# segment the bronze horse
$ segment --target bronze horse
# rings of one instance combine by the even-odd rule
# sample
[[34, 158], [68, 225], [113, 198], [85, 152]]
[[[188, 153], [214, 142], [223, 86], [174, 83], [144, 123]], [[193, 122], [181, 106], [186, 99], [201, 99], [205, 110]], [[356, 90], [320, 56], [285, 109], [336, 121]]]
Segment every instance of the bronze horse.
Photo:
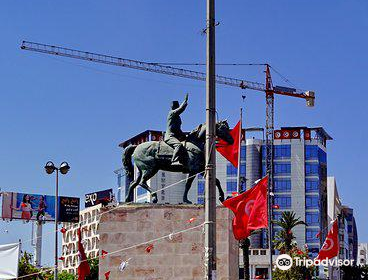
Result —
[[[155, 175], [160, 170], [187, 173], [188, 175], [182, 202], [191, 204], [187, 196], [193, 182], [195, 175], [205, 170], [205, 140], [206, 132], [205, 125], [201, 124], [187, 136], [186, 140], [182, 142], [187, 152], [187, 166], [171, 166], [171, 158], [173, 153], [173, 149], [163, 141], [151, 141], [135, 145], [130, 145], [124, 150], [123, 163], [127, 175], [131, 182], [128, 193], [126, 197], [126, 202], [132, 202], [134, 190], [139, 185], [148, 191], [152, 194], [152, 202], [157, 204], [157, 194], [148, 186], [147, 181]], [[216, 123], [216, 136], [230, 144], [234, 142], [230, 132], [229, 126], [226, 120]], [[224, 193], [218, 179], [216, 179], [216, 184], [219, 191], [220, 200], [224, 201]], [[134, 181], [134, 170], [132, 162], [132, 157], [139, 172], [137, 177]]]

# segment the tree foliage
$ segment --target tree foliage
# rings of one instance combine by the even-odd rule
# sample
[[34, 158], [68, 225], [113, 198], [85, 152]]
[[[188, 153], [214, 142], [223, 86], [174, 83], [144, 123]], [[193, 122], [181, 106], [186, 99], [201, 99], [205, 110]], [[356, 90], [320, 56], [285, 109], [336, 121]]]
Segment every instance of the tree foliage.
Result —
[[[274, 221], [272, 222], [282, 228], [275, 237], [274, 243], [275, 245], [275, 249], [279, 250], [282, 253], [286, 253], [292, 257], [292, 259], [297, 257], [301, 259], [309, 259], [309, 253], [308, 249], [302, 250], [298, 248], [295, 239], [293, 232], [294, 227], [301, 225], [306, 225], [306, 223], [295, 217], [295, 213], [287, 211], [282, 213], [282, 215], [279, 221]], [[278, 280], [312, 279], [315, 272], [315, 268], [311, 267], [307, 268], [306, 266], [297, 266], [294, 261], [292, 266], [288, 271], [283, 271], [277, 268], [275, 270], [273, 273], [273, 279]]]
[[[303, 279], [307, 280], [312, 279], [316, 269], [312, 267], [307, 268], [306, 266], [296, 266], [295, 260], [293, 263], [292, 267], [288, 270], [284, 271], [277, 268], [276, 268], [272, 274], [274, 280], [296, 280]], [[287, 253], [292, 257], [293, 261], [294, 259], [295, 258], [306, 259], [310, 259], [309, 258], [308, 252], [309, 253], [308, 249], [302, 250], [301, 250], [295, 246]]]
[[94, 258], [96, 259], [88, 259], [88, 261], [90, 268], [90, 275], [85, 278], [85, 280], [94, 280], [99, 279], [99, 258]]
[[30, 275], [26, 277], [21, 278], [24, 280], [42, 280], [51, 279], [52, 275], [53, 275], [52, 271], [48, 270], [49, 269], [44, 269], [45, 273], [39, 268], [35, 266], [32, 262], [33, 258], [33, 255], [24, 251], [25, 252], [21, 252], [21, 255], [19, 260], [18, 271], [18, 277], [23, 276]]
[[[21, 255], [19, 261], [18, 271], [18, 275], [19, 277], [28, 275], [30, 276], [24, 277], [21, 279], [23, 280], [52, 280], [54, 276], [54, 272], [52, 268], [40, 268], [36, 267], [33, 263], [33, 255], [24, 251], [25, 252], [21, 252]], [[62, 272], [58, 274], [58, 279], [61, 280], [77, 280], [76, 276], [65, 271]], [[93, 279], [99, 279], [97, 278], [99, 277], [95, 278]]]
[[300, 218], [296, 218], [294, 212], [284, 211], [286, 212], [282, 212], [282, 216], [281, 216], [280, 220], [272, 222], [277, 225], [282, 228], [281, 229], [275, 237], [274, 243], [275, 245], [275, 249], [276, 249], [283, 253], [288, 252], [292, 249], [295, 244], [293, 244], [295, 237], [293, 233], [293, 228], [299, 225], [306, 225], [306, 223], [305, 222], [300, 220]]
[[71, 274], [65, 271], [62, 271], [62, 272], [58, 274], [58, 280], [77, 280], [77, 277], [73, 274]]

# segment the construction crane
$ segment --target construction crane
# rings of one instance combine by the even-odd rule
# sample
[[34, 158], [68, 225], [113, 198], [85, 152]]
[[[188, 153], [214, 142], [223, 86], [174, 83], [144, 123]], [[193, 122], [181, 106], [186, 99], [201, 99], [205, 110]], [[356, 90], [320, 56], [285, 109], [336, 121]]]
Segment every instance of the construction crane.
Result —
[[[271, 193], [273, 189], [273, 152], [274, 130], [274, 95], [281, 95], [305, 99], [308, 107], [314, 107], [315, 94], [314, 91], [305, 91], [294, 88], [279, 86], [273, 86], [270, 69], [270, 65], [265, 64], [266, 68], [265, 70], [266, 78], [265, 84], [257, 82], [253, 82], [239, 79], [216, 75], [216, 83], [229, 86], [236, 87], [243, 89], [249, 89], [265, 93], [266, 101], [266, 168], [269, 179], [269, 192]], [[202, 81], [206, 81], [206, 73], [179, 68], [163, 65], [122, 58], [96, 53], [83, 51], [51, 45], [32, 42], [27, 41], [23, 41], [21, 45], [21, 49], [36, 52], [59, 56], [94, 62], [146, 71]]]
[[[152, 63], [122, 58], [96, 53], [83, 51], [51, 45], [38, 43], [27, 41], [23, 41], [20, 49], [53, 55], [77, 59], [99, 63], [129, 68], [191, 79], [202, 81], [206, 81], [206, 73], [195, 71]], [[281, 95], [305, 99], [308, 107], [314, 107], [315, 93], [312, 91], [304, 91], [294, 88], [278, 86], [273, 86], [270, 70], [270, 65], [266, 64], [266, 83], [253, 82], [244, 80], [216, 75], [216, 83], [236, 87], [243, 89], [249, 89], [261, 92], [265, 92], [266, 98], [266, 167], [270, 178], [272, 181], [273, 169], [272, 165], [273, 159], [273, 155], [274, 119], [274, 95]]]

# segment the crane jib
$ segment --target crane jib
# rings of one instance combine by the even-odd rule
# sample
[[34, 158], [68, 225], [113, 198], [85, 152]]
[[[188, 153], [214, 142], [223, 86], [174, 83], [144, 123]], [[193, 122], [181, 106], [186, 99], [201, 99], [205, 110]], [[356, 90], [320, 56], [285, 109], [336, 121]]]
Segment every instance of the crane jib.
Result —
[[[72, 58], [106, 64], [146, 71], [181, 77], [202, 81], [206, 81], [206, 74], [202, 72], [168, 66], [157, 64], [159, 63], [151, 63], [117, 57], [67, 48], [56, 46], [26, 41], [22, 41], [21, 49], [31, 51]], [[248, 81], [239, 79], [216, 75], [216, 83], [236, 87], [243, 89], [250, 89], [265, 92], [267, 87], [261, 83]], [[272, 93], [308, 99], [314, 99], [314, 97], [308, 96], [302, 91], [287, 87], [275, 86]]]

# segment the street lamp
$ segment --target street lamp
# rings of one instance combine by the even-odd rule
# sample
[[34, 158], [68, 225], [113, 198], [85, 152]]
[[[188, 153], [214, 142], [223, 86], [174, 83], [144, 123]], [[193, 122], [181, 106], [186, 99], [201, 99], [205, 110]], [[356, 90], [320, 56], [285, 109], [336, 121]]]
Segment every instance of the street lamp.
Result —
[[48, 161], [44, 167], [47, 174], [52, 174], [56, 169], [56, 177], [55, 198], [55, 259], [54, 266], [55, 264], [54, 271], [54, 280], [57, 280], [58, 270], [58, 182], [59, 172], [64, 175], [67, 174], [70, 168], [69, 164], [65, 161], [60, 164], [60, 167], [56, 167], [52, 161]]

